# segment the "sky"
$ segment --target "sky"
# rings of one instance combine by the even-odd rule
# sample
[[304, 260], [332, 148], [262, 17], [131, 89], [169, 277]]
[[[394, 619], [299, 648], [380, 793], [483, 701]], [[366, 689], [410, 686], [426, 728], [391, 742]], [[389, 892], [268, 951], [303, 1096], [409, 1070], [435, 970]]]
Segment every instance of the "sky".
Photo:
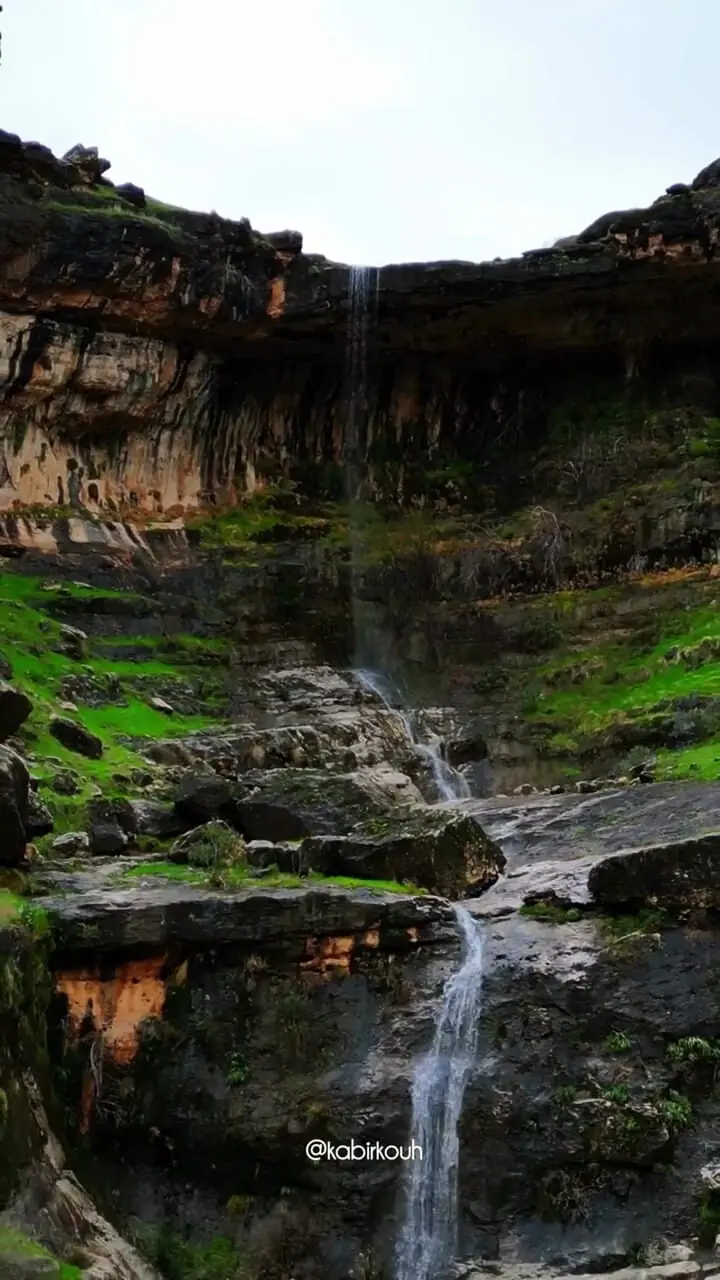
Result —
[[650, 203], [672, 182], [689, 180], [720, 153], [716, 61], [720, 38], [720, 7], [715, 0], [3, 0], [0, 98], [2, 127], [63, 153], [77, 142], [96, 146], [112, 163], [111, 180], [132, 181], [169, 203], [249, 219], [262, 232], [290, 228], [302, 231], [306, 251], [357, 264], [454, 259], [474, 261], [516, 255], [582, 229], [605, 211]]

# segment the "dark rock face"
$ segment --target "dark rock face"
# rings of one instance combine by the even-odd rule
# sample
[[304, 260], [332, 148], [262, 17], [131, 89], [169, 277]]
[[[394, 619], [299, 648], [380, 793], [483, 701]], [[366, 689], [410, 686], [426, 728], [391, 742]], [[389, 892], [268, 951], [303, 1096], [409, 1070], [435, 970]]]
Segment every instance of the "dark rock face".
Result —
[[[341, 1133], [345, 1124], [366, 1141], [402, 1141], [406, 1129], [410, 1056], [428, 1018], [424, 1007], [408, 1023], [409, 982], [417, 992], [435, 992], [457, 957], [457, 937], [448, 904], [428, 898], [323, 890], [207, 894], [174, 886], [132, 895], [101, 894], [49, 904], [62, 951], [57, 983], [68, 999], [68, 1060], [77, 1064], [73, 1088], [80, 1087], [94, 1030], [80, 1015], [90, 994], [95, 1010], [105, 1010], [108, 1045], [120, 1030], [112, 992], [136, 991], [142, 1016], [130, 1049], [125, 1021], [123, 1046], [106, 1058], [104, 1097], [116, 1120], [111, 1144], [101, 1098], [88, 1138], [102, 1177], [106, 1154], [136, 1143], [131, 1164], [118, 1166], [116, 1183], [129, 1212], [163, 1197], [162, 1219], [177, 1227], [182, 1217], [193, 1230], [200, 1217], [232, 1232], [230, 1197], [247, 1196], [254, 1209], [246, 1225], [270, 1275], [291, 1264], [294, 1273], [348, 1275], [378, 1196], [392, 1204], [396, 1171], [391, 1166], [310, 1164], [304, 1151], [310, 1138]], [[169, 960], [138, 960], [138, 921], [145, 915], [153, 949], [170, 946]], [[197, 1187], [194, 1211], [181, 1188], [190, 1177]], [[129, 959], [113, 966], [119, 942]], [[166, 989], [160, 1012], [157, 993], [163, 983]]]
[[0, 741], [4, 741], [14, 735], [30, 714], [33, 705], [27, 695], [1, 680], [0, 681]]
[[7, 866], [18, 865], [23, 860], [27, 843], [24, 824], [28, 814], [29, 776], [26, 766], [20, 757], [8, 747], [0, 745], [0, 865]]
[[49, 729], [51, 734], [68, 749], [91, 759], [101, 759], [103, 752], [103, 745], [101, 739], [76, 722], [60, 717], [55, 717], [50, 720]]

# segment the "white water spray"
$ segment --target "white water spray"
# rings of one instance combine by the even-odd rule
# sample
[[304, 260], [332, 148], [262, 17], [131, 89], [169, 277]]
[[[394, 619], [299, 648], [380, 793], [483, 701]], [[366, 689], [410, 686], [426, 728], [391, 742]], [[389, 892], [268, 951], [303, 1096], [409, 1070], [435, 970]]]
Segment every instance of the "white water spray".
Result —
[[376, 694], [381, 700], [387, 709], [400, 717], [406, 732], [416, 749], [427, 761], [431, 769], [433, 780], [440, 800], [447, 801], [469, 798], [471, 793], [467, 782], [461, 773], [450, 765], [442, 755], [442, 740], [438, 737], [427, 743], [419, 738], [416, 724], [412, 715], [396, 704], [403, 702], [398, 692], [390, 680], [378, 673], [365, 668], [357, 668], [354, 673], [362, 685]]
[[457, 1229], [459, 1140], [458, 1127], [466, 1088], [476, 1057], [482, 993], [483, 961], [482, 937], [472, 916], [462, 907], [454, 908], [463, 942], [463, 964], [445, 986], [442, 1007], [430, 1050], [416, 1065], [413, 1082], [411, 1139], [420, 1145], [424, 1158], [409, 1163], [404, 1216], [396, 1251], [395, 1280], [438, 1280], [456, 1253]]

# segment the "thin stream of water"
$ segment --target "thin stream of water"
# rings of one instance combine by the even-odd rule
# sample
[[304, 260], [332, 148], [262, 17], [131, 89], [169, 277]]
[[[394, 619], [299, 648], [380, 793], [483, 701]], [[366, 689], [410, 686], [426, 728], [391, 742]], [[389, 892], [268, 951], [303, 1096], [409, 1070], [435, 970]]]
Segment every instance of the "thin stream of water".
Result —
[[[416, 1063], [413, 1080], [411, 1138], [419, 1144], [424, 1157], [408, 1165], [404, 1217], [397, 1244], [395, 1280], [438, 1280], [455, 1255], [457, 1231], [458, 1126], [466, 1087], [476, 1056], [483, 969], [482, 939], [473, 917], [461, 906], [454, 907], [463, 945], [462, 965], [446, 984], [440, 1013], [430, 1051]], [[350, 269], [350, 309], [347, 351], [348, 373], [348, 401], [345, 446], [346, 483], [350, 515], [352, 594], [356, 679], [380, 698], [387, 709], [400, 717], [409, 739], [428, 760], [439, 800], [452, 801], [471, 795], [465, 778], [443, 758], [440, 738], [428, 743], [420, 738], [414, 716], [403, 708], [403, 700], [390, 679], [375, 669], [379, 637], [370, 630], [358, 591], [362, 551], [359, 513], [362, 496], [362, 469], [369, 437], [368, 406], [368, 341], [377, 306], [379, 271], [356, 266]]]
[[438, 738], [428, 744], [419, 738], [417, 728], [412, 715], [404, 710], [399, 692], [388, 678], [366, 668], [356, 668], [354, 674], [362, 685], [376, 694], [382, 701], [387, 709], [400, 717], [407, 734], [419, 753], [425, 757], [429, 764], [439, 800], [448, 801], [469, 798], [471, 793], [467, 782], [461, 773], [450, 765], [442, 755], [442, 740]]
[[416, 1065], [413, 1082], [411, 1140], [419, 1143], [424, 1157], [408, 1163], [404, 1216], [396, 1249], [395, 1280], [439, 1280], [456, 1254], [457, 1234], [459, 1137], [458, 1128], [465, 1091], [475, 1062], [482, 997], [483, 959], [482, 935], [473, 917], [463, 908], [456, 905], [455, 912], [463, 943], [463, 964], [446, 984], [440, 1013], [430, 1050]]

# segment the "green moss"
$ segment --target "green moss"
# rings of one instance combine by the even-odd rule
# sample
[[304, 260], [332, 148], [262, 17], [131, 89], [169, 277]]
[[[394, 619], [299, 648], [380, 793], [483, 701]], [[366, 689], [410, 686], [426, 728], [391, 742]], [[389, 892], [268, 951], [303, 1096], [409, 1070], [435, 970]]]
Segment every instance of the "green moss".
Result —
[[653, 934], [668, 928], [673, 923], [669, 913], [661, 909], [646, 908], [634, 914], [600, 917], [600, 927], [607, 940], [616, 941], [622, 940], [634, 934]]
[[632, 1047], [632, 1042], [625, 1032], [613, 1031], [602, 1041], [602, 1047], [605, 1052], [612, 1054], [623, 1054], [629, 1052]]
[[147, 1256], [168, 1280], [238, 1280], [246, 1274], [246, 1259], [240, 1249], [227, 1237], [218, 1236], [206, 1243], [193, 1243], [167, 1228], [156, 1230], [147, 1228], [140, 1234], [140, 1244]]
[[4, 925], [15, 923], [19, 923], [19, 914], [21, 910], [26, 904], [24, 899], [16, 894], [5, 890], [0, 890], [0, 928]]
[[[427, 891], [417, 886], [390, 881], [372, 880], [338, 876], [333, 877], [312, 873], [304, 877], [276, 871], [261, 877], [253, 876], [250, 868], [243, 864], [224, 868], [224, 889], [236, 889], [301, 888], [313, 885], [327, 885], [353, 890], [368, 890], [373, 892], [421, 895]], [[140, 863], [122, 873], [122, 878], [132, 880], [149, 877], [158, 877], [203, 886], [210, 885], [212, 873], [202, 868], [162, 861]]]
[[582, 919], [582, 912], [577, 908], [563, 908], [556, 905], [544, 903], [533, 903], [531, 904], [523, 904], [519, 909], [519, 914], [535, 919], [555, 924], [573, 923]]
[[61, 1262], [47, 1249], [20, 1231], [13, 1228], [0, 1226], [0, 1264], [4, 1253], [10, 1257], [27, 1258], [47, 1258], [59, 1262], [60, 1267], [59, 1280], [81, 1280], [82, 1271], [78, 1267]]
[[568, 1084], [564, 1084], [556, 1087], [554, 1091], [554, 1100], [560, 1107], [564, 1107], [576, 1099], [579, 1091], [576, 1085]]
[[618, 1084], [614, 1084], [601, 1089], [601, 1093], [606, 1099], [619, 1105], [623, 1105], [629, 1101], [629, 1090], [626, 1085]]
[[249, 1073], [249, 1068], [246, 1060], [240, 1053], [236, 1052], [232, 1055], [226, 1078], [228, 1085], [234, 1087], [243, 1084], [247, 1080]]
[[674, 1131], [679, 1131], [687, 1127], [691, 1124], [693, 1116], [692, 1104], [688, 1098], [675, 1090], [669, 1090], [665, 1096], [658, 1101], [658, 1108], [670, 1128]]
[[708, 1189], [702, 1195], [698, 1212], [698, 1242], [702, 1248], [712, 1248], [720, 1231], [720, 1190]]
[[720, 1060], [720, 1040], [709, 1040], [696, 1036], [689, 1036], [673, 1042], [667, 1047], [667, 1057], [671, 1062], [692, 1064], [704, 1062], [715, 1062]]
[[76, 196], [75, 201], [45, 198], [42, 203], [42, 207], [57, 213], [90, 218], [116, 219], [120, 221], [130, 223], [134, 222], [149, 226], [177, 236], [180, 230], [167, 219], [145, 212], [141, 209], [127, 203], [123, 203], [120, 196], [116, 195], [114, 200], [104, 198], [94, 203], [81, 202]]

